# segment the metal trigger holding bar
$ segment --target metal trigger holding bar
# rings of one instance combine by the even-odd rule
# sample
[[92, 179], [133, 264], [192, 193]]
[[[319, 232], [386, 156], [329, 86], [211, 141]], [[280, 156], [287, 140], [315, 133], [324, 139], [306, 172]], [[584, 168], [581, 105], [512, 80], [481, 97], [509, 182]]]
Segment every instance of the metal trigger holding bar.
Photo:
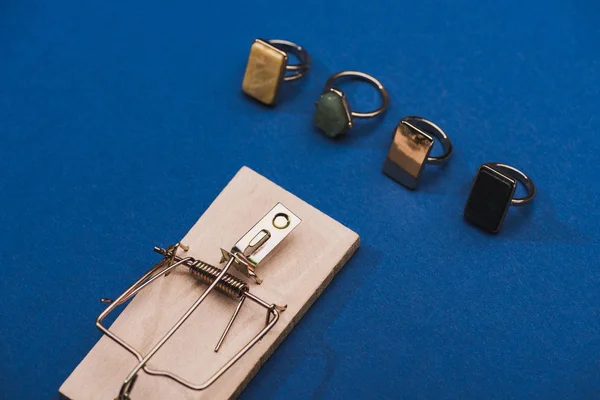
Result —
[[[256, 274], [257, 265], [270, 254], [280, 242], [284, 240], [301, 221], [298, 217], [279, 202], [259, 221], [228, 251], [221, 249], [222, 263], [226, 263], [222, 269], [194, 258], [177, 255], [178, 250], [188, 251], [189, 247], [178, 243], [165, 249], [157, 247], [153, 250], [165, 257], [115, 300], [101, 299], [109, 306], [97, 317], [96, 326], [106, 335], [137, 358], [138, 363], [124, 380], [118, 396], [115, 400], [131, 400], [130, 394], [141, 369], [150, 375], [166, 377], [192, 390], [200, 391], [209, 387], [271, 330], [278, 321], [280, 313], [287, 307], [267, 302], [250, 293], [248, 284], [227, 272], [232, 265], [245, 275], [253, 278], [259, 284], [263, 282]], [[214, 288], [218, 291], [239, 302], [213, 351], [218, 352], [247, 298], [266, 309], [266, 318], [265, 327], [245, 345], [217, 371], [203, 383], [193, 383], [169, 371], [159, 370], [149, 367], [148, 362], [200, 305]], [[174, 269], [182, 265], [186, 266], [191, 274], [209, 286], [166, 334], [144, 355], [102, 324], [103, 320], [118, 306], [126, 302], [161, 276], [166, 276]]]

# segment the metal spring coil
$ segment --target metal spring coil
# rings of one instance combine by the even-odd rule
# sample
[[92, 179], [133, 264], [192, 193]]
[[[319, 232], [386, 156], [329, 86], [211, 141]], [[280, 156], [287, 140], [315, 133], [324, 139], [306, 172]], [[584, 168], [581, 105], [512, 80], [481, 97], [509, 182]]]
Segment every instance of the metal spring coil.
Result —
[[[235, 299], [240, 297], [245, 292], [249, 290], [249, 289], [246, 283], [227, 273], [226, 273], [217, 284], [215, 288], [227, 295]], [[221, 269], [205, 263], [199, 260], [195, 260], [192, 262], [186, 264], [189, 268], [191, 274], [195, 276], [203, 282], [210, 285], [214, 282], [214, 281], [222, 271]]]

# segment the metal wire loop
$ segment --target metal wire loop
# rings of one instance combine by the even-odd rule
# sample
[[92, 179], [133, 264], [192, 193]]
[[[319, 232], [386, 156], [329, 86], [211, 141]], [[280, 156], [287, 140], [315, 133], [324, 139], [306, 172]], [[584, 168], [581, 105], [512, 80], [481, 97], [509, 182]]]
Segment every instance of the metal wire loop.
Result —
[[[166, 257], [158, 263], [113, 301], [110, 301], [108, 307], [96, 318], [96, 326], [107, 336], [137, 358], [138, 363], [124, 380], [118, 398], [120, 400], [128, 400], [138, 375], [141, 370], [151, 375], [167, 377], [193, 390], [203, 390], [209, 387], [271, 330], [278, 321], [280, 312], [283, 308], [267, 302], [250, 293], [246, 285], [227, 273], [235, 259], [231, 258], [222, 269], [210, 265], [196, 260], [191, 257], [182, 258], [175, 254], [179, 244], [166, 249], [154, 248]], [[208, 295], [214, 288], [233, 298], [240, 297], [240, 303], [246, 298], [266, 309], [268, 315], [266, 326], [258, 333], [217, 371], [203, 383], [194, 383], [168, 371], [152, 369], [147, 364], [153, 356], [201, 304]], [[210, 285], [178, 321], [155, 345], [147, 354], [143, 355], [127, 342], [103, 325], [103, 320], [118, 306], [126, 302], [157, 279], [168, 274], [180, 265], [186, 265], [193, 274]], [[218, 351], [238, 312], [241, 305], [239, 305], [224, 332], [214, 351]]]

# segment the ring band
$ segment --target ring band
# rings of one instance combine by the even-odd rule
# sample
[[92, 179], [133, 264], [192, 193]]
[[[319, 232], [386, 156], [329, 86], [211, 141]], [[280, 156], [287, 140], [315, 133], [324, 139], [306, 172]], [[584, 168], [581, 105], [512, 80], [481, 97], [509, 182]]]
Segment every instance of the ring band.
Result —
[[[383, 113], [389, 107], [389, 94], [381, 82], [372, 76], [362, 72], [356, 71], [341, 71], [331, 76], [325, 83], [324, 90], [322, 94], [315, 104], [316, 108], [313, 119], [316, 126], [327, 136], [331, 138], [342, 135], [352, 128], [353, 124], [353, 118], [370, 118], [375, 117]], [[352, 110], [345, 96], [344, 92], [334, 86], [335, 82], [343, 78], [354, 79], [363, 81], [368, 83], [376, 88], [381, 98], [381, 104], [377, 109], [367, 112], [357, 112]]]
[[272, 39], [266, 41], [275, 47], [289, 54], [291, 53], [298, 58], [299, 62], [296, 64], [287, 64], [285, 69], [294, 73], [286, 74], [283, 79], [285, 81], [293, 81], [299, 79], [304, 76], [310, 67], [311, 63], [311, 57], [307, 50], [303, 47], [287, 40]]
[[[416, 189], [425, 164], [439, 165], [445, 163], [449, 158], [452, 152], [452, 143], [444, 131], [434, 123], [421, 117], [413, 116], [408, 116], [401, 119], [396, 128], [393, 137], [383, 168], [383, 173], [409, 189]], [[440, 142], [443, 148], [443, 154], [439, 156], [430, 156], [434, 144], [434, 137]]]
[[[310, 68], [311, 60], [309, 53], [306, 49], [290, 41], [277, 39], [268, 40], [256, 39], [251, 47], [246, 69], [243, 80], [242, 87], [243, 92], [253, 98], [267, 105], [274, 105], [282, 82], [293, 81], [302, 78]], [[289, 57], [288, 53], [293, 54], [300, 61], [296, 64], [288, 64]]]
[[424, 118], [416, 116], [407, 116], [401, 120], [418, 126], [422, 130], [438, 139], [443, 149], [443, 154], [439, 156], [433, 156], [429, 155], [426, 159], [426, 164], [436, 165], [440, 165], [446, 162], [449, 158], [453, 149], [451, 141], [445, 132], [436, 124]]
[[[472, 186], [470, 194], [465, 207], [464, 214], [466, 220], [491, 233], [497, 233], [501, 226], [510, 206], [521, 206], [527, 204], [535, 197], [536, 189], [534, 182], [531, 178], [519, 170], [506, 164], [494, 162], [489, 162], [480, 166]], [[520, 198], [513, 198], [518, 180], [527, 190], [527, 196]]]
[[514, 178], [520, 182], [527, 190], [527, 195], [521, 198], [511, 198], [511, 206], [522, 206], [530, 202], [535, 196], [536, 192], [536, 188], [533, 180], [524, 173], [517, 169], [511, 166], [504, 164], [496, 162], [489, 162], [484, 164], [498, 170]]
[[380, 107], [373, 111], [367, 112], [358, 112], [352, 111], [351, 114], [353, 118], [372, 118], [384, 112], [389, 105], [389, 95], [387, 90], [378, 79], [368, 74], [358, 71], [341, 71], [331, 76], [326, 82], [324, 90], [334, 87], [335, 80], [336, 81], [343, 78], [361, 80], [371, 84], [378, 90], [382, 100]]

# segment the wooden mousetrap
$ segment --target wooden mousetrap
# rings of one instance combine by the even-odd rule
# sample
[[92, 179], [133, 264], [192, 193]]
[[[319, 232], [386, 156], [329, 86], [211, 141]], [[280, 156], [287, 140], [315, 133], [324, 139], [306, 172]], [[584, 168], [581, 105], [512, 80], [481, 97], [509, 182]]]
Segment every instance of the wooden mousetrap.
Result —
[[[224, 399], [237, 397], [260, 368], [359, 246], [359, 238], [357, 234], [245, 166], [235, 176], [181, 241], [167, 248], [154, 248], [163, 259], [117, 298], [108, 302], [107, 309], [97, 318], [97, 325], [104, 335], [59, 389], [61, 396], [73, 400], [138, 399]], [[104, 318], [113, 310], [128, 302], [121, 314], [109, 328], [104, 325]]]

